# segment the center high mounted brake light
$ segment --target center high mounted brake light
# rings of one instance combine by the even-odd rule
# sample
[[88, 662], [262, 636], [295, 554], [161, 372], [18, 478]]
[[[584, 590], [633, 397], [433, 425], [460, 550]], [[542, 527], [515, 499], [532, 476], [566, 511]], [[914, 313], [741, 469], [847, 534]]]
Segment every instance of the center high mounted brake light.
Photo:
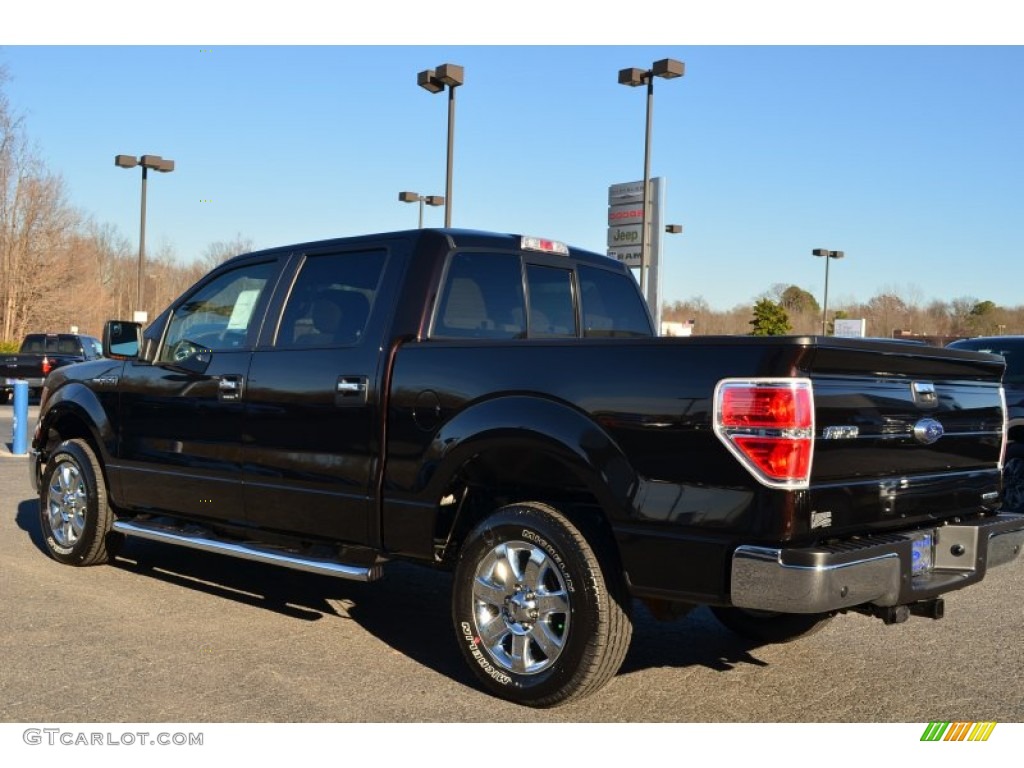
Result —
[[567, 245], [559, 241], [527, 236], [521, 236], [521, 248], [524, 250], [530, 250], [567, 255], [570, 253]]
[[756, 379], [728, 379], [720, 381], [715, 389], [714, 408], [714, 431], [721, 441], [762, 484], [773, 488], [801, 489], [808, 488], [813, 455], [814, 409], [812, 384], [808, 378]]

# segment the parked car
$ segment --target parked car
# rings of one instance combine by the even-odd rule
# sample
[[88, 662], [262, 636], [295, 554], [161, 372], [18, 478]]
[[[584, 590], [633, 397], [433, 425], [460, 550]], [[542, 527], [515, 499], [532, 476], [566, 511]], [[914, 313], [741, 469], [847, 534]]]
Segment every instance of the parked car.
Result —
[[102, 358], [102, 345], [99, 339], [88, 335], [55, 333], [31, 333], [24, 338], [18, 353], [11, 355], [0, 355], [0, 396], [6, 403], [17, 379], [27, 381], [30, 396], [37, 396], [41, 390], [46, 376], [54, 369], [73, 363]]
[[1007, 510], [1024, 511], [1024, 336], [997, 336], [993, 337], [980, 337], [955, 341], [949, 344], [949, 348], [976, 350], [1001, 355], [1007, 363], [1003, 381], [1007, 410], [1008, 440], [1004, 468], [1004, 486], [1003, 490], [1004, 506]]
[[104, 349], [111, 357], [51, 372], [32, 444], [31, 479], [40, 495], [41, 535], [51, 557], [72, 566], [107, 562], [126, 535], [368, 582], [396, 559], [453, 571], [452, 625], [457, 646], [485, 690], [525, 705], [552, 706], [592, 693], [615, 675], [629, 648], [633, 598], [671, 616], [703, 603], [732, 631], [761, 642], [787, 641], [816, 630], [838, 613], [854, 610], [895, 625], [914, 615], [941, 618], [944, 593], [979, 583], [990, 569], [1015, 560], [1024, 545], [1024, 515], [999, 512], [1003, 360], [991, 354], [878, 341], [809, 336], [657, 338], [636, 282], [624, 264], [546, 239], [458, 230], [418, 230], [287, 246], [236, 257], [201, 279], [148, 326], [112, 320], [105, 328]]

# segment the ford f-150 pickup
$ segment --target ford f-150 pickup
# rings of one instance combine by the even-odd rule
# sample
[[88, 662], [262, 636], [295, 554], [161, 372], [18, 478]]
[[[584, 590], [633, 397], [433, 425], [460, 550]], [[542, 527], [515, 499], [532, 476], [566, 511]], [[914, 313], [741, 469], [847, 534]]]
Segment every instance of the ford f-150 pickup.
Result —
[[34, 333], [26, 335], [17, 354], [0, 356], [0, 398], [5, 403], [12, 391], [16, 380], [26, 380], [31, 395], [40, 393], [45, 378], [51, 370], [72, 363], [95, 359], [102, 356], [100, 341], [94, 337], [76, 334]]
[[1002, 359], [990, 354], [866, 340], [807, 336], [657, 338], [634, 278], [617, 261], [543, 239], [460, 230], [420, 230], [294, 245], [239, 256], [214, 269], [146, 328], [112, 320], [103, 333], [106, 358], [59, 369], [48, 376], [30, 462], [46, 549], [60, 563], [87, 565], [110, 561], [124, 537], [137, 537], [351, 579], [376, 580], [389, 561], [406, 560], [453, 571], [452, 621], [456, 644], [486, 691], [523, 704], [548, 707], [594, 692], [616, 674], [630, 644], [632, 602], [643, 599], [661, 616], [706, 604], [728, 629], [759, 642], [782, 642], [810, 633], [839, 613], [857, 611], [896, 624], [913, 615], [941, 618], [944, 593], [979, 583], [990, 568], [1014, 561], [1024, 543], [1024, 516], [1001, 511], [1000, 476], [1006, 441]]

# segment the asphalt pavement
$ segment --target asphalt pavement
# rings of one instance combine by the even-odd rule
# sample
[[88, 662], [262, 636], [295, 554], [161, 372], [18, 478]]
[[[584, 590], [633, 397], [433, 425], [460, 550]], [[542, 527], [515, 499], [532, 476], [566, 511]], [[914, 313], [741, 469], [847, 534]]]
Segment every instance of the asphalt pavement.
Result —
[[858, 615], [841, 615], [817, 635], [789, 644], [759, 646], [736, 639], [703, 608], [672, 622], [658, 623], [638, 604], [633, 644], [620, 673], [600, 692], [577, 703], [538, 713], [482, 694], [458, 654], [449, 617], [449, 575], [405, 564], [389, 564], [381, 581], [362, 585], [144, 541], [130, 541], [114, 564], [80, 569], [61, 565], [46, 556], [41, 542], [37, 500], [30, 487], [25, 458], [9, 455], [11, 405], [0, 407], [0, 722], [842, 722], [1024, 721], [1024, 561], [993, 570], [981, 585], [947, 596], [944, 620], [916, 618], [895, 627]]

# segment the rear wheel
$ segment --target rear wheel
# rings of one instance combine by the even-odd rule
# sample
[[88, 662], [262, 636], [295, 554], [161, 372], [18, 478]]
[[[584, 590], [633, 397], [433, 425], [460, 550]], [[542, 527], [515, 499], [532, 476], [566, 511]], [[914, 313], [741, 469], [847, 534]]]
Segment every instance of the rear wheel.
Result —
[[1024, 512], [1024, 447], [1014, 444], [1008, 449], [1006, 462], [1003, 471], [1003, 510], [1010, 512]]
[[822, 629], [834, 617], [831, 613], [813, 614], [788, 614], [733, 607], [712, 606], [711, 610], [716, 619], [728, 629], [739, 636], [749, 640], [765, 643], [784, 643], [814, 634]]
[[541, 503], [523, 503], [500, 508], [475, 528], [467, 538], [456, 567], [453, 594], [453, 618], [460, 650], [484, 687], [493, 694], [521, 704], [542, 707], [560, 704], [594, 692], [616, 674], [628, 649], [632, 628], [628, 612], [629, 601], [617, 572], [604, 572], [596, 549], [561, 512]]
[[40, 490], [40, 518], [43, 537], [49, 554], [61, 563], [84, 566], [108, 562], [114, 554], [121, 537], [111, 531], [113, 512], [109, 505], [102, 470], [90, 445], [83, 440], [76, 439], [62, 442], [51, 456], [42, 475]]

